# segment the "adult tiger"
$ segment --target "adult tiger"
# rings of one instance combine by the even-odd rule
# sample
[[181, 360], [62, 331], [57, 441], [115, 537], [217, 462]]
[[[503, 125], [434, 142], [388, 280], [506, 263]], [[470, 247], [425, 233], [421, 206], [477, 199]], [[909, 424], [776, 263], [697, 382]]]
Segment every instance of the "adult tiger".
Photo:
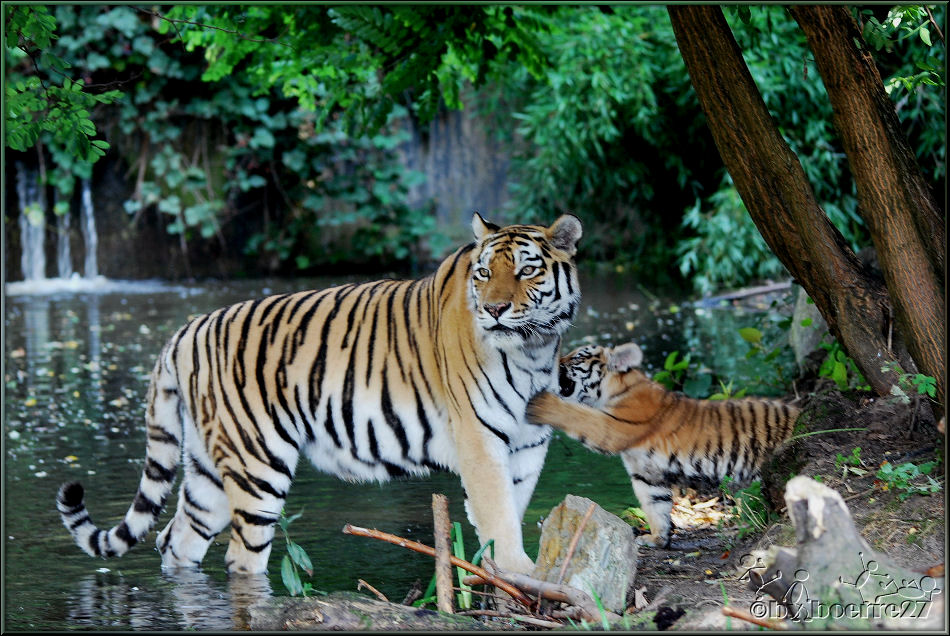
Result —
[[581, 297], [573, 259], [582, 231], [578, 218], [564, 214], [549, 227], [522, 224], [500, 228], [475, 214], [471, 223], [477, 240], [451, 254], [431, 276], [415, 281], [388, 280], [280, 295], [225, 307], [191, 321], [177, 332], [159, 355], [148, 389], [146, 463], [135, 498], [123, 521], [108, 531], [97, 529], [88, 516], [80, 483], [63, 484], [56, 499], [62, 520], [79, 546], [92, 556], [119, 556], [144, 537], [157, 520], [170, 493], [179, 461], [185, 458], [176, 514], [156, 539], [164, 567], [198, 567], [215, 535], [231, 524], [231, 536], [225, 559], [229, 572], [265, 572], [275, 528], [301, 453], [319, 469], [350, 481], [385, 480], [401, 475], [421, 475], [436, 467], [460, 473], [466, 494], [466, 510], [482, 542], [495, 539], [497, 560], [503, 568], [527, 573], [534, 564], [524, 551], [520, 524], [540, 472], [551, 434], [548, 428], [528, 425], [524, 415], [530, 397], [556, 384], [559, 341], [575, 315]]
[[642, 359], [642, 351], [634, 342], [610, 348], [586, 344], [560, 359], [560, 397], [545, 391], [530, 401], [527, 412], [529, 421], [555, 426], [596, 451], [620, 455], [630, 477], [634, 492], [650, 526], [651, 534], [639, 539], [641, 543], [664, 547], [670, 542], [672, 499], [671, 485], [680, 483], [702, 490], [715, 489], [726, 475], [740, 484], [754, 479], [778, 445], [790, 437], [800, 410], [791, 404], [763, 398], [748, 398], [719, 401], [694, 399], [669, 391], [637, 369]]

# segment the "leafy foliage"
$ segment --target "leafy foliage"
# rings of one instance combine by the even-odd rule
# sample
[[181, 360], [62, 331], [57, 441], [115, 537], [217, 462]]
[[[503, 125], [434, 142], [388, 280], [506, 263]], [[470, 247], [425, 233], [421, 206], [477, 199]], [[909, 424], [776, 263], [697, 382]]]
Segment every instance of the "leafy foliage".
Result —
[[299, 595], [305, 597], [314, 591], [311, 583], [301, 581], [298, 568], [306, 572], [309, 576], [313, 577], [313, 566], [308, 554], [300, 545], [289, 538], [289, 525], [304, 514], [301, 512], [287, 517], [282, 509], [278, 522], [286, 541], [287, 553], [283, 558], [281, 564], [281, 579], [291, 596]]
[[[91, 111], [101, 104], [110, 104], [122, 95], [119, 91], [88, 92], [83, 79], [74, 79], [67, 73], [71, 65], [53, 51], [57, 21], [45, 6], [11, 6], [5, 13], [6, 64], [8, 73], [5, 84], [5, 144], [15, 150], [24, 151], [38, 144], [47, 146], [56, 158], [65, 157], [69, 164], [76, 164], [76, 172], [88, 177], [91, 165], [109, 149], [109, 143], [101, 139], [94, 139], [97, 133]], [[61, 170], [56, 179], [62, 193], [69, 194], [72, 190], [71, 173]]]
[[724, 477], [720, 486], [720, 491], [733, 502], [733, 513], [738, 525], [738, 536], [740, 540], [750, 534], [763, 532], [776, 520], [777, 516], [769, 507], [764, 495], [761, 490], [762, 484], [760, 480], [756, 480], [741, 489], [730, 476]]
[[936, 460], [917, 465], [911, 462], [907, 462], [896, 466], [887, 461], [883, 461], [876, 473], [875, 485], [885, 491], [893, 489], [900, 491], [898, 497], [902, 502], [914, 494], [927, 495], [938, 493], [942, 490], [942, 485], [929, 475], [937, 464]]
[[843, 391], [853, 388], [859, 390], [870, 390], [867, 381], [861, 373], [853, 359], [849, 358], [838, 341], [833, 339], [829, 342], [825, 341], [818, 343], [820, 347], [826, 350], [827, 354], [819, 369], [819, 377], [828, 378], [834, 381], [839, 390]]
[[[507, 140], [511, 156], [509, 213], [519, 220], [549, 220], [554, 212], [575, 212], [585, 223], [585, 257], [623, 262], [643, 278], [663, 282], [689, 277], [700, 293], [781, 274], [724, 172], [695, 99], [663, 6], [349, 5], [180, 5], [171, 7], [36, 5], [10, 7], [5, 15], [7, 69], [7, 145], [15, 151], [40, 150], [52, 167], [46, 180], [68, 196], [75, 178], [91, 176], [93, 162], [105, 154], [128, 165], [135, 187], [125, 206], [134, 219], [155, 209], [183, 244], [216, 239], [257, 258], [266, 269], [292, 271], [345, 260], [406, 265], [443, 249], [432, 214], [426, 204], [410, 204], [408, 192], [422, 177], [403, 168], [399, 150], [409, 117], [424, 125], [442, 109], [476, 105], [496, 138]], [[868, 242], [846, 162], [831, 124], [830, 108], [801, 33], [781, 6], [730, 9], [726, 12], [755, 80], [783, 135], [798, 155], [825, 211], [855, 249]], [[945, 46], [934, 40], [926, 8], [903, 6], [855, 10], [922, 165], [939, 188], [945, 181], [945, 142], [943, 94]], [[945, 18], [945, 7], [932, 8], [937, 24]]]
[[[600, 260], [617, 259], [635, 264], [635, 270], [651, 277], [666, 270], [663, 264], [678, 210], [697, 193], [704, 175], [721, 167], [705, 128], [664, 8], [619, 6], [607, 10], [586, 6], [561, 8], [550, 19], [550, 32], [541, 43], [552, 64], [544, 77], [538, 80], [517, 69], [502, 84], [507, 94], [526, 94], [514, 114], [520, 150], [513, 158], [510, 208], [529, 218], [545, 218], [554, 211], [575, 213], [585, 223], [585, 233], [598, 237], [584, 246], [587, 257]], [[668, 207], [675, 211], [671, 216], [658, 213]]]
[[768, 247], [752, 221], [738, 193], [732, 185], [731, 178], [726, 175], [727, 185], [709, 197], [708, 202], [713, 207], [707, 212], [702, 212], [700, 201], [686, 211], [682, 220], [683, 227], [696, 232], [695, 236], [681, 239], [676, 247], [676, 253], [679, 258], [679, 270], [683, 276], [691, 279], [695, 289], [705, 296], [724, 286], [734, 285], [750, 280], [774, 277], [784, 272], [784, 268]]

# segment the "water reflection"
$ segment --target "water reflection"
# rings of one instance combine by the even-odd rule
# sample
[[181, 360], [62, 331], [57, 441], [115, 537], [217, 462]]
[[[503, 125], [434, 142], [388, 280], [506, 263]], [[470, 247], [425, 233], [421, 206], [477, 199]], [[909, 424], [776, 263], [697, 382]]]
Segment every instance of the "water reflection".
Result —
[[171, 605], [181, 618], [182, 628], [201, 630], [232, 629], [244, 630], [249, 628], [250, 620], [248, 608], [255, 603], [270, 597], [273, 591], [269, 580], [265, 575], [229, 575], [226, 585], [222, 585], [201, 571], [178, 570], [172, 573], [166, 573], [162, 576], [170, 585], [173, 601]]
[[31, 298], [24, 304], [23, 312], [25, 343], [25, 352], [27, 367], [26, 381], [31, 384], [37, 373], [37, 369], [41, 366], [45, 366], [49, 359], [50, 325], [50, 300], [42, 298]]
[[104, 568], [98, 572], [80, 577], [65, 603], [65, 623], [73, 627], [100, 628], [115, 628], [135, 630], [247, 630], [250, 623], [248, 608], [256, 602], [269, 598], [273, 593], [267, 576], [233, 576], [223, 583], [200, 571], [187, 571], [163, 572], [160, 577], [144, 586], [138, 577], [128, 577]]

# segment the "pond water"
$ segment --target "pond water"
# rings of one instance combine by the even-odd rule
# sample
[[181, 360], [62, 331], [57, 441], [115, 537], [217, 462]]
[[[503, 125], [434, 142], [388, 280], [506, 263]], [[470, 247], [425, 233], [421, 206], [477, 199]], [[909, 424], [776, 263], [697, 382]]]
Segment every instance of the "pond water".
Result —
[[[227, 578], [223, 567], [228, 533], [220, 535], [205, 558], [202, 572], [162, 574], [153, 534], [119, 560], [93, 560], [75, 546], [56, 513], [54, 497], [62, 481], [81, 479], [93, 520], [103, 528], [114, 524], [130, 505], [143, 463], [143, 405], [150, 370], [163, 344], [188, 318], [239, 300], [300, 289], [320, 288], [357, 279], [341, 278], [205, 282], [188, 287], [145, 283], [86, 291], [5, 295], [4, 440], [5, 630], [126, 629], [163, 630], [244, 628], [244, 606], [264, 594], [286, 595], [278, 568], [286, 549], [279, 531], [271, 557], [269, 579]], [[319, 473], [302, 461], [285, 510], [304, 514], [290, 525], [290, 536], [305, 548], [315, 565], [312, 587], [321, 591], [354, 590], [360, 577], [399, 602], [416, 579], [426, 585], [432, 573], [432, 559], [394, 546], [340, 533], [345, 523], [380, 529], [431, 545], [431, 493], [447, 494], [452, 519], [462, 521], [469, 555], [476, 547], [474, 529], [466, 522], [460, 479], [448, 473], [382, 485], [351, 485]], [[644, 348], [646, 368], [658, 369], [670, 351], [690, 352], [709, 371], [745, 387], [761, 373], [745, 356], [748, 346], [737, 333], [740, 327], [757, 326], [771, 339], [782, 337], [774, 313], [734, 308], [703, 308], [642, 290], [627, 276], [611, 272], [582, 278], [585, 306], [565, 342], [566, 349], [592, 340], [610, 345], [635, 339]], [[592, 453], [559, 434], [552, 443], [544, 471], [524, 521], [526, 550], [536, 554], [541, 519], [568, 493], [589, 497], [616, 515], [636, 501], [619, 459]], [[165, 525], [175, 507], [173, 496], [156, 530]]]

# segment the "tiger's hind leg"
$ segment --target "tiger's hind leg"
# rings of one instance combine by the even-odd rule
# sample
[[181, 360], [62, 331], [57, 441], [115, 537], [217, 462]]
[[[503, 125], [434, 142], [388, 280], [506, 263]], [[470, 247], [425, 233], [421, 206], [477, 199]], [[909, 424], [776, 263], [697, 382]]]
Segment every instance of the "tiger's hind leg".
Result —
[[[269, 467], [262, 469], [259, 464], [254, 472], [250, 464], [240, 472], [223, 468], [224, 486], [230, 506], [231, 536], [226, 555], [228, 573], [255, 574], [266, 573], [268, 560], [275, 532], [275, 526], [282, 512], [292, 476]], [[289, 469], [293, 472], [295, 460]]]
[[659, 547], [668, 547], [670, 542], [671, 526], [671, 514], [673, 505], [670, 485], [654, 479], [652, 474], [647, 475], [642, 462], [638, 460], [637, 454], [628, 451], [621, 456], [631, 480], [631, 483], [636, 497], [650, 527], [650, 534], [638, 537], [638, 543]]
[[637, 537], [640, 543], [657, 547], [668, 547], [670, 542], [671, 524], [672, 498], [671, 488], [667, 485], [661, 484], [652, 484], [631, 476], [633, 489], [650, 527], [650, 534]]
[[230, 506], [220, 477], [212, 465], [189, 420], [186, 415], [185, 420], [185, 447], [184, 476], [180, 487], [176, 513], [174, 517], [159, 535], [156, 544], [162, 555], [162, 568], [195, 568], [199, 566], [215, 536], [227, 527], [230, 520]]

